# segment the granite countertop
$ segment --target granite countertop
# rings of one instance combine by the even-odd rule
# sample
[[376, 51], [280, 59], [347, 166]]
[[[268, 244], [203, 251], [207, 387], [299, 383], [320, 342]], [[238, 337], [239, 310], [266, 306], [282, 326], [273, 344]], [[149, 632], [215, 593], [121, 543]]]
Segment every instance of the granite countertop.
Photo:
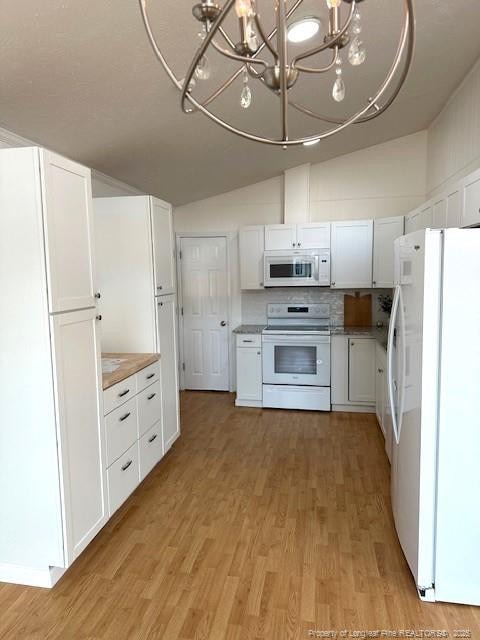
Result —
[[264, 324], [260, 325], [248, 324], [242, 324], [233, 330], [233, 334], [261, 334], [264, 329], [266, 325]]
[[[102, 375], [103, 391], [123, 380], [135, 374], [139, 371], [156, 362], [160, 359], [160, 355], [153, 353], [102, 353]], [[108, 360], [113, 361], [109, 363]]]

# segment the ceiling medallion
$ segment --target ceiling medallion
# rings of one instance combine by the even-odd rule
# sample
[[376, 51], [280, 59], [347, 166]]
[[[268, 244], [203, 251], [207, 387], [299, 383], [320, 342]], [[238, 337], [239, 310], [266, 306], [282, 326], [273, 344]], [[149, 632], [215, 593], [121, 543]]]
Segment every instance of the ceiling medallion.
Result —
[[[155, 53], [170, 78], [181, 94], [181, 108], [186, 113], [201, 112], [226, 130], [253, 141], [285, 148], [300, 145], [310, 146], [339, 132], [351, 125], [370, 121], [386, 111], [395, 100], [405, 82], [412, 62], [415, 37], [413, 0], [402, 0], [404, 17], [399, 41], [392, 65], [378, 90], [350, 116], [343, 118], [322, 114], [297, 102], [292, 96], [291, 90], [296, 84], [301, 74], [332, 74], [331, 98], [338, 103], [344, 100], [347, 89], [343, 76], [343, 65], [346, 60], [355, 67], [363, 64], [367, 57], [366, 47], [361, 38], [362, 16], [358, 6], [364, 0], [325, 0], [328, 8], [328, 25], [324, 36], [318, 44], [294, 55], [289, 55], [289, 43], [303, 43], [318, 34], [323, 21], [318, 17], [301, 18], [295, 22], [290, 20], [304, 0], [298, 0], [288, 9], [286, 0], [274, 0], [276, 26], [270, 33], [266, 33], [259, 11], [259, 0], [226, 0], [223, 8], [213, 0], [202, 0], [192, 8], [193, 16], [199, 21], [201, 28], [199, 35], [201, 42], [184, 78], [177, 78], [165, 58], [155, 38], [148, 14], [148, 0], [139, 0], [146, 33]], [[275, 138], [258, 135], [236, 127], [214, 113], [209, 106], [240, 77], [242, 78], [242, 89], [240, 95], [240, 107], [249, 109], [253, 100], [253, 84], [261, 84], [279, 98], [279, 136]], [[212, 76], [208, 55], [211, 49], [240, 65], [207, 99], [196, 99], [193, 94], [197, 81], [209, 80]], [[289, 112], [292, 108], [313, 119], [325, 123], [326, 130], [304, 137], [292, 137], [289, 128]], [[237, 15], [239, 36], [231, 36], [224, 27], [225, 18], [233, 12]], [[307, 61], [323, 52], [330, 54], [328, 64], [317, 68]]]

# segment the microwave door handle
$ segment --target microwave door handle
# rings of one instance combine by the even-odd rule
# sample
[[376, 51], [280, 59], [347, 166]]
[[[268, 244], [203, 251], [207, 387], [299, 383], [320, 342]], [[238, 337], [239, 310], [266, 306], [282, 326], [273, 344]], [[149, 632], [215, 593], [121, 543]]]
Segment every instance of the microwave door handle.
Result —
[[315, 281], [319, 283], [320, 277], [319, 257], [318, 255], [314, 257], [315, 265]]

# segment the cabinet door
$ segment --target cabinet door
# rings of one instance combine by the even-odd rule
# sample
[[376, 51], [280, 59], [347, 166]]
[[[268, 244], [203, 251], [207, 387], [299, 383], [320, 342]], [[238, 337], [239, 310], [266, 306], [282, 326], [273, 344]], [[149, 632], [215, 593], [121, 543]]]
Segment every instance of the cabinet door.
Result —
[[309, 249], [318, 249], [330, 248], [330, 239], [331, 227], [330, 223], [310, 223], [308, 224], [301, 224], [297, 225], [297, 245], [302, 248]]
[[332, 287], [341, 289], [350, 288], [372, 288], [372, 268], [373, 258], [372, 254], [373, 244], [373, 220], [360, 220], [360, 221], [338, 222], [332, 224], [332, 245], [331, 249], [332, 275]]
[[349, 341], [349, 401], [355, 403], [362, 403], [375, 404], [375, 340], [370, 338], [351, 338]]
[[281, 224], [279, 225], [267, 225], [265, 228], [265, 250], [290, 250], [297, 247], [297, 242], [296, 225], [292, 224]]
[[164, 453], [168, 450], [180, 434], [179, 409], [178, 362], [176, 302], [174, 295], [157, 299], [157, 319], [158, 341], [157, 349], [160, 355], [162, 401], [162, 410]]
[[239, 236], [240, 269], [241, 287], [242, 290], [253, 290], [263, 289], [264, 259], [264, 248], [265, 226], [249, 226], [241, 229]]
[[480, 224], [480, 171], [478, 171], [465, 179], [464, 186], [464, 205], [462, 219], [462, 227], [466, 227]]
[[411, 233], [420, 229], [421, 222], [421, 218], [420, 216], [421, 212], [420, 208], [412, 212], [406, 216], [405, 223], [405, 234]]
[[379, 288], [389, 288], [394, 286], [394, 241], [404, 233], [404, 216], [393, 217], [375, 220], [374, 225], [374, 247], [373, 286]]
[[43, 149], [40, 153], [43, 184], [44, 229], [46, 252], [49, 303], [49, 312], [60, 312], [90, 307], [94, 305], [93, 231], [91, 183], [91, 173], [89, 169]]
[[385, 406], [386, 398], [385, 394], [386, 386], [386, 354], [382, 347], [377, 342], [376, 347], [375, 374], [375, 391], [376, 413], [378, 421], [384, 435], [385, 435]]
[[418, 229], [425, 229], [433, 227], [433, 203], [428, 203], [422, 207], [420, 211], [420, 215], [418, 225]]
[[344, 336], [332, 336], [331, 345], [331, 399], [332, 405], [344, 405], [349, 403], [348, 394], [348, 338]]
[[242, 348], [237, 349], [237, 400], [262, 402], [262, 353], [260, 348], [256, 347]]
[[459, 187], [448, 193], [446, 200], [446, 228], [460, 228], [462, 225], [462, 195], [463, 197], [462, 189]]
[[437, 229], [441, 229], [446, 228], [447, 224], [447, 202], [446, 198], [440, 198], [434, 202], [432, 210], [432, 228]]
[[95, 309], [80, 311], [52, 316], [51, 321], [59, 455], [64, 521], [64, 541], [66, 566], [70, 565], [94, 537], [107, 520], [105, 481], [105, 450], [100, 417], [101, 361], [95, 314]]
[[163, 295], [170, 294], [175, 292], [175, 256], [173, 226], [171, 206], [156, 199], [151, 198], [151, 212], [154, 262], [154, 284], [155, 290], [154, 295]]

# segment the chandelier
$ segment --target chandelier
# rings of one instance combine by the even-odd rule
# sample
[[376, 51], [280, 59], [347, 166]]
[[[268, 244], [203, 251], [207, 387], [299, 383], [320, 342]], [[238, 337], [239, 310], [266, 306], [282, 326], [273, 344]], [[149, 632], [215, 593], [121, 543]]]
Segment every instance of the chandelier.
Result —
[[[330, 73], [332, 77], [331, 96], [334, 102], [339, 103], [345, 99], [346, 89], [343, 74], [345, 60], [355, 67], [362, 65], [367, 57], [365, 45], [361, 39], [362, 23], [360, 4], [364, 0], [316, 0], [320, 4], [326, 2], [328, 13], [328, 23], [324, 37], [320, 43], [293, 56], [289, 55], [289, 43], [303, 42], [317, 34], [322, 26], [319, 17], [302, 17], [295, 21], [295, 13], [304, 0], [296, 0], [289, 9], [286, 0], [273, 0], [275, 12], [275, 28], [267, 34], [260, 13], [259, 0], [227, 0], [222, 7], [213, 0], [203, 0], [193, 6], [192, 15], [200, 24], [200, 44], [185, 76], [181, 78], [176, 76], [157, 43], [151, 24], [147, 6], [148, 0], [139, 0], [142, 15], [147, 35], [156, 56], [181, 95], [181, 107], [184, 113], [200, 112], [225, 129], [239, 136], [257, 142], [286, 148], [299, 145], [313, 145], [353, 125], [368, 122], [385, 112], [393, 103], [405, 82], [412, 62], [415, 36], [413, 0], [400, 0], [403, 6], [403, 20], [398, 44], [391, 67], [378, 89], [351, 115], [342, 118], [320, 113], [302, 104], [292, 96], [292, 91], [301, 75], [321, 75]], [[245, 110], [252, 104], [252, 83], [260, 83], [279, 98], [279, 133], [277, 137], [256, 134], [237, 127], [213, 112], [210, 105], [238, 79], [243, 78], [240, 103]], [[212, 94], [205, 98], [195, 98], [196, 81], [209, 80], [212, 75], [209, 58], [212, 49], [239, 66]], [[315, 134], [302, 137], [292, 137], [289, 125], [289, 113], [293, 109], [322, 125], [324, 129]], [[238, 32], [235, 36], [226, 30], [225, 20], [229, 14], [234, 16], [238, 26]], [[329, 56], [322, 67], [314, 58], [322, 54]]]

